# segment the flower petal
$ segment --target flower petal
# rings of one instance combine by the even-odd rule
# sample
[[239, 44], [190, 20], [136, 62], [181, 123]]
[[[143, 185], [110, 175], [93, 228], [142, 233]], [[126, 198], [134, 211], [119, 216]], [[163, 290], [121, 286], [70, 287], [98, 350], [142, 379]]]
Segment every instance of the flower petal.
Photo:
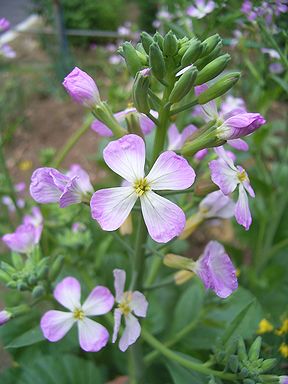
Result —
[[96, 119], [92, 122], [91, 127], [91, 129], [95, 132], [99, 134], [100, 136], [107, 137], [112, 137], [113, 135], [113, 133], [110, 128], [109, 128], [103, 123], [97, 119]]
[[148, 135], [155, 127], [155, 125], [153, 121], [145, 115], [144, 114], [140, 114], [139, 119], [140, 126], [142, 131], [144, 135]]
[[239, 188], [239, 195], [238, 200], [236, 204], [235, 211], [235, 216], [236, 220], [240, 225], [244, 226], [245, 229], [248, 230], [252, 222], [252, 218], [249, 207], [248, 198], [247, 194], [243, 186], [240, 183]]
[[161, 243], [165, 243], [169, 241], [176, 236], [180, 235], [183, 230], [185, 226], [185, 215], [183, 211], [175, 204], [165, 198], [158, 195], [152, 191], [148, 191], [140, 199], [143, 216], [149, 233], [153, 240]]
[[144, 175], [145, 153], [145, 144], [142, 138], [134, 134], [128, 134], [117, 140], [110, 142], [104, 150], [103, 152], [103, 156], [106, 163], [112, 170], [126, 180], [134, 182], [138, 179], [142, 179]]
[[123, 270], [119, 269], [115, 269], [113, 270], [114, 280], [114, 284], [116, 295], [116, 300], [119, 304], [123, 296], [126, 278], [126, 272]]
[[125, 329], [121, 338], [120, 337], [119, 347], [122, 352], [125, 352], [130, 345], [134, 344], [139, 337], [141, 332], [141, 328], [138, 320], [131, 314], [129, 314], [129, 315], [125, 317], [125, 322], [126, 324]]
[[[56, 169], [45, 167], [34, 170], [31, 179], [30, 189], [30, 193], [33, 199], [39, 203], [51, 203], [58, 202], [59, 199], [64, 187], [69, 180], [69, 178], [65, 176], [56, 170]], [[59, 178], [58, 182], [54, 182], [58, 180]]]
[[132, 209], [138, 197], [135, 192], [133, 187], [121, 187], [105, 189], [99, 190], [94, 193], [90, 202], [91, 212], [93, 219], [97, 220], [102, 229], [108, 231], [113, 231], [118, 229], [124, 222], [128, 216]]
[[148, 302], [145, 297], [142, 293], [138, 291], [134, 291], [132, 294], [132, 299], [130, 305], [131, 308], [135, 314], [136, 315], [140, 317], [146, 317], [146, 315], [148, 307]]
[[228, 140], [227, 143], [228, 144], [234, 148], [241, 151], [247, 151], [249, 150], [249, 146], [244, 140], [240, 139], [234, 139], [232, 140]]
[[18, 227], [14, 233], [7, 234], [2, 237], [3, 242], [13, 251], [26, 254], [30, 252], [33, 248], [39, 241], [38, 234], [35, 227], [31, 224], [23, 224]]
[[113, 332], [112, 343], [115, 343], [116, 340], [118, 335], [121, 323], [121, 321], [122, 313], [120, 309], [115, 309], [114, 312], [114, 327]]
[[91, 292], [85, 301], [82, 306], [82, 310], [84, 311], [86, 317], [87, 316], [95, 316], [105, 314], [111, 310], [114, 304], [114, 298], [109, 289], [103, 286], [96, 286]]
[[105, 347], [109, 339], [109, 334], [106, 328], [100, 324], [86, 317], [82, 320], [79, 320], [78, 322], [79, 342], [80, 346], [84, 351], [89, 352], [97, 352]]
[[214, 183], [218, 186], [225, 195], [227, 195], [231, 193], [236, 189], [237, 185], [239, 182], [237, 176], [237, 172], [230, 168], [228, 164], [224, 161], [221, 159], [217, 159], [219, 160], [214, 160], [210, 162], [209, 161], [209, 166], [211, 173], [211, 178]]
[[178, 155], [172, 151], [166, 151], [159, 156], [146, 178], [148, 182], [153, 190], [180, 190], [188, 188], [192, 185], [194, 181], [196, 176], [194, 170], [189, 164], [186, 159]]
[[68, 177], [72, 179], [72, 178], [77, 177], [77, 183], [79, 187], [83, 193], [93, 193], [94, 191], [93, 187], [90, 181], [90, 178], [87, 172], [78, 164], [72, 164], [69, 170], [66, 174]]
[[66, 334], [71, 328], [75, 322], [72, 312], [65, 312], [54, 310], [52, 310], [45, 313], [41, 319], [40, 326], [44, 336], [47, 339], [51, 342], [56, 342], [63, 338]]
[[233, 200], [229, 197], [223, 194], [224, 193], [220, 190], [208, 194], [200, 203], [199, 206], [199, 210], [202, 216], [206, 218], [230, 218], [234, 216], [235, 204]]
[[61, 195], [59, 200], [59, 204], [60, 208], [64, 208], [70, 205], [81, 203], [83, 193], [79, 186], [78, 181], [78, 177], [76, 176], [66, 184], [64, 191]]
[[73, 311], [77, 308], [80, 308], [81, 288], [79, 281], [75, 278], [71, 277], [66, 277], [59, 283], [57, 285], [53, 293], [56, 300], [65, 307]]

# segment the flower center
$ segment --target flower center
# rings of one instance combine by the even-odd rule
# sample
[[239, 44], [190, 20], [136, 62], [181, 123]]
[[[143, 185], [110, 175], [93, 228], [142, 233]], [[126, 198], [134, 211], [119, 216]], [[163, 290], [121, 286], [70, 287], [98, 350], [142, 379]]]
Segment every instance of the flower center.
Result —
[[132, 292], [125, 292], [123, 296], [123, 298], [121, 302], [119, 303], [118, 307], [122, 313], [123, 315], [127, 316], [131, 311], [130, 305], [132, 298]]
[[84, 312], [81, 308], [77, 308], [73, 311], [73, 315], [74, 319], [79, 320], [83, 320], [85, 316], [84, 317]]
[[238, 175], [238, 179], [241, 183], [246, 181], [248, 180], [247, 175], [244, 169], [243, 171], [239, 172]]
[[143, 195], [146, 192], [151, 190], [151, 188], [146, 179], [147, 178], [143, 178], [143, 179], [136, 180], [134, 184], [134, 188], [136, 193], [139, 197]]

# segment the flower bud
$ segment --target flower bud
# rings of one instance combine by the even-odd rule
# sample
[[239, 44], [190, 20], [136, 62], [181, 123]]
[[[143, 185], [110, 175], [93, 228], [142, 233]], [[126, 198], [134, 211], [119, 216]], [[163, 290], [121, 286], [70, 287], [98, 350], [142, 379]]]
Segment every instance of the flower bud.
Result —
[[240, 359], [240, 360], [242, 363], [248, 360], [248, 356], [246, 350], [245, 344], [243, 338], [241, 338], [243, 337], [239, 338], [238, 343], [238, 355]]
[[216, 133], [217, 137], [226, 140], [238, 139], [239, 138], [251, 134], [261, 126], [266, 123], [265, 119], [258, 113], [242, 113], [233, 116], [224, 121], [222, 125], [221, 125], [216, 129]]
[[3, 261], [1, 263], [1, 269], [5, 272], [6, 272], [10, 275], [11, 275], [16, 272], [16, 269], [9, 264]]
[[205, 40], [202, 43], [203, 47], [203, 51], [202, 55], [205, 56], [211, 53], [220, 42], [222, 43], [222, 40], [218, 33], [214, 35], [209, 37]]
[[233, 373], [236, 373], [238, 370], [239, 364], [239, 360], [237, 355], [231, 355], [228, 360], [228, 363], [229, 367]]
[[149, 52], [149, 65], [151, 68], [153, 74], [158, 80], [162, 81], [165, 75], [165, 67], [164, 58], [162, 52], [157, 43], [153, 43], [150, 47]]
[[162, 35], [161, 35], [157, 30], [153, 37], [154, 40], [159, 46], [163, 51], [164, 43], [164, 39]]
[[132, 91], [133, 102], [135, 106], [138, 111], [146, 114], [150, 112], [150, 108], [148, 100], [149, 77], [149, 75], [147, 76], [144, 71], [139, 71], [141, 72], [138, 72], [134, 81]]
[[185, 71], [177, 82], [176, 82], [172, 91], [169, 98], [169, 102], [174, 103], [178, 102], [183, 99], [183, 97], [187, 95], [193, 86], [197, 75], [197, 71], [196, 67], [192, 65], [189, 69]]
[[[194, 39], [190, 40], [188, 47], [183, 56], [181, 62], [181, 66], [185, 66], [184, 67], [193, 63], [198, 59], [202, 52], [202, 46], [201, 42], [197, 39], [192, 38]], [[180, 54], [180, 49], [179, 52]]]
[[149, 51], [150, 47], [154, 42], [153, 38], [146, 32], [142, 32], [141, 35], [141, 41], [144, 49], [147, 54], [149, 54]]
[[39, 285], [35, 287], [34, 288], [32, 291], [32, 296], [35, 300], [36, 299], [44, 295], [45, 293], [45, 288], [41, 285]]
[[137, 56], [137, 52], [130, 42], [126, 42], [122, 45], [123, 51], [123, 56], [125, 59], [129, 73], [133, 76], [135, 76], [138, 71], [141, 70], [142, 66], [141, 61], [138, 55]]
[[164, 265], [165, 265], [171, 268], [180, 269], [192, 270], [195, 263], [191, 259], [173, 254], [167, 254], [166, 256], [165, 254], [163, 261]]
[[248, 357], [251, 362], [256, 361], [259, 357], [262, 341], [262, 340], [261, 336], [258, 336], [252, 344], [250, 348], [248, 353]]
[[164, 55], [169, 56], [175, 56], [178, 50], [178, 42], [176, 37], [172, 31], [170, 31], [165, 35], [163, 47], [163, 51]]
[[62, 255], [60, 255], [56, 257], [56, 258], [53, 262], [51, 267], [49, 271], [48, 277], [50, 281], [54, 281], [56, 279], [60, 272], [64, 263], [64, 256]]
[[233, 72], [224, 76], [216, 82], [210, 87], [205, 91], [199, 95], [198, 100], [199, 104], [205, 104], [214, 99], [224, 94], [233, 87], [235, 83], [239, 80], [240, 76], [240, 72]]
[[219, 57], [218, 57], [204, 67], [198, 74], [195, 83], [195, 85], [199, 85], [205, 83], [219, 75], [225, 68], [227, 65], [231, 58], [229, 54], [226, 54]]
[[11, 276], [6, 272], [2, 270], [0, 270], [0, 281], [6, 284], [11, 280]]
[[92, 112], [94, 116], [108, 127], [112, 131], [114, 136], [119, 137], [123, 136], [126, 132], [125, 131], [117, 121], [114, 116], [110, 108], [106, 102], [100, 102], [99, 104], [95, 106]]
[[200, 70], [204, 68], [204, 67], [216, 58], [218, 57], [221, 52], [222, 44], [223, 43], [219, 43], [214, 49], [213, 51], [209, 53], [209, 55], [199, 58], [195, 63], [195, 65], [199, 71]]
[[199, 213], [197, 213], [193, 215], [188, 219], [187, 218], [186, 223], [183, 232], [181, 233], [179, 238], [182, 239], [187, 239], [198, 227], [203, 221], [203, 218], [201, 214]]
[[[271, 370], [277, 363], [277, 359], [275, 358], [271, 358], [263, 361], [259, 369], [261, 374]], [[288, 384], [288, 380], [287, 383]]]
[[92, 108], [100, 102], [100, 97], [98, 89], [94, 81], [88, 74], [77, 67], [75, 67], [65, 78], [62, 84], [66, 90], [74, 100], [77, 103], [89, 108]]
[[12, 315], [9, 311], [5, 310], [1, 310], [3, 311], [0, 311], [0, 326], [4, 324], [9, 321]]
[[195, 273], [191, 271], [183, 270], [177, 271], [174, 275], [175, 284], [177, 285], [181, 285], [185, 283], [195, 276]]

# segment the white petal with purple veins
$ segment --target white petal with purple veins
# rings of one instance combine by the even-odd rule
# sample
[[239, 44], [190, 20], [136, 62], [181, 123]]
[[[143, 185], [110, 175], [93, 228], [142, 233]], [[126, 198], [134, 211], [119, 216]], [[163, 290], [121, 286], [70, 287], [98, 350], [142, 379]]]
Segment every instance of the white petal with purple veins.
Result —
[[109, 289], [103, 286], [96, 286], [91, 292], [85, 301], [82, 306], [82, 310], [84, 311], [86, 317], [87, 316], [95, 316], [105, 314], [109, 312], [112, 308], [114, 304], [114, 298]]
[[82, 349], [87, 352], [97, 352], [107, 345], [109, 338], [109, 334], [106, 328], [100, 324], [86, 317], [84, 319], [77, 322], [78, 323], [79, 343]]
[[69, 309], [73, 312], [76, 308], [80, 308], [81, 288], [80, 284], [78, 280], [72, 277], [66, 277], [59, 283], [57, 285], [53, 293], [56, 300], [65, 307]]
[[114, 284], [116, 295], [116, 300], [119, 304], [123, 296], [126, 278], [126, 272], [123, 270], [119, 269], [115, 269], [114, 271], [113, 269], [114, 280]]
[[130, 345], [134, 344], [139, 337], [141, 332], [141, 328], [138, 320], [131, 314], [129, 314], [129, 315], [125, 317], [125, 321], [126, 325], [123, 334], [120, 339], [119, 345], [120, 351], [125, 352]]
[[44, 336], [47, 339], [51, 342], [56, 342], [63, 338], [66, 334], [71, 328], [75, 322], [72, 312], [65, 312], [52, 310], [45, 313], [41, 319], [40, 326]]
[[134, 291], [132, 294], [132, 299], [130, 305], [131, 308], [135, 314], [136, 315], [140, 317], [146, 317], [146, 315], [148, 307], [148, 302], [145, 297], [142, 293], [138, 291]]

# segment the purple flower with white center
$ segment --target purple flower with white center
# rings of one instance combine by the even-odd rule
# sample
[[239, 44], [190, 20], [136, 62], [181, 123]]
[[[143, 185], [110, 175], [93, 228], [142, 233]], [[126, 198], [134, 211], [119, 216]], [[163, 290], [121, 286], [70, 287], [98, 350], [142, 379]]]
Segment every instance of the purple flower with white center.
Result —
[[10, 22], [5, 18], [0, 18], [0, 32], [2, 32], [8, 30], [10, 27]]
[[[127, 108], [124, 110], [118, 112], [114, 114], [115, 119], [121, 124], [125, 122], [125, 118], [131, 114], [135, 114], [139, 119], [139, 123], [142, 131], [144, 135], [148, 135], [154, 128], [155, 126], [154, 122], [145, 115], [137, 111], [136, 108]], [[113, 133], [110, 128], [100, 121], [96, 119], [91, 123], [91, 129], [97, 133], [101, 136], [106, 137], [112, 137]], [[150, 112], [154, 117], [158, 118], [158, 112], [151, 110]]]
[[187, 15], [191, 17], [195, 17], [199, 19], [203, 18], [204, 17], [208, 14], [212, 12], [215, 8], [215, 2], [211, 0], [208, 0], [206, 3], [205, 0], [194, 0], [194, 5], [189, 6], [186, 11]]
[[225, 116], [227, 119], [227, 116], [231, 116], [231, 110], [233, 114], [234, 115], [247, 112], [245, 102], [242, 98], [238, 98], [231, 95], [228, 95], [221, 104], [220, 111], [220, 116]]
[[43, 217], [39, 208], [37, 207], [33, 207], [32, 210], [32, 214], [30, 215], [25, 215], [23, 220], [23, 224], [28, 225], [32, 224], [34, 226], [35, 230], [35, 242], [38, 243], [39, 243], [43, 228]]
[[219, 297], [224, 298], [228, 297], [231, 293], [237, 289], [238, 285], [235, 268], [232, 263], [229, 257], [224, 248], [221, 244], [216, 241], [210, 241], [205, 248], [203, 253], [200, 257], [196, 262], [193, 271], [200, 277], [204, 284], [207, 289], [212, 289]]
[[141, 327], [138, 320], [134, 315], [145, 318], [147, 313], [148, 303], [144, 295], [138, 291], [133, 292], [129, 291], [124, 292], [126, 276], [126, 272], [120, 269], [116, 269], [113, 271], [114, 277], [114, 283], [116, 294], [116, 302], [118, 303], [118, 307], [114, 311], [114, 328], [112, 342], [115, 343], [120, 327], [122, 314], [125, 319], [125, 328], [119, 342], [119, 349], [124, 353], [130, 345], [134, 344], [139, 337], [141, 332]]
[[11, 46], [7, 44], [2, 44], [4, 45], [0, 46], [0, 55], [1, 55], [7, 58], [12, 59], [16, 57], [16, 53]]
[[1, 312], [0, 310], [0, 326], [3, 325], [9, 321], [12, 315], [11, 313], [6, 310], [2, 310]]
[[186, 141], [197, 129], [194, 125], [191, 124], [184, 128], [182, 132], [180, 133], [177, 128], [176, 124], [173, 124], [169, 127], [168, 132], [168, 150], [180, 150], [183, 146]]
[[63, 306], [69, 310], [69, 312], [55, 310], [51, 310], [45, 313], [42, 318], [40, 324], [44, 337], [51, 342], [56, 342], [63, 338], [76, 322], [77, 323], [80, 347], [87, 352], [97, 352], [107, 345], [109, 334], [106, 328], [97, 322], [88, 317], [102, 315], [108, 313], [112, 308], [114, 304], [114, 298], [109, 289], [103, 286], [96, 286], [91, 292], [85, 302], [81, 305], [80, 301], [81, 297], [81, 287], [79, 281], [72, 277], [66, 277], [57, 285], [54, 291], [54, 298]]
[[94, 193], [90, 202], [92, 217], [97, 220], [102, 229], [109, 231], [117, 230], [124, 222], [130, 213], [138, 198], [140, 199], [142, 214], [149, 233], [153, 240], [162, 243], [166, 243], [183, 231], [185, 224], [185, 214], [178, 206], [165, 198], [157, 194], [152, 190], [182, 190], [190, 187], [193, 183], [195, 179], [195, 172], [185, 159], [172, 151], [167, 151], [161, 154], [158, 158], [147, 176], [144, 175], [145, 155], [145, 144], [143, 139], [137, 135], [131, 134], [109, 143], [104, 150], [103, 155], [104, 160], [111, 169], [128, 182], [127, 186], [99, 190]]
[[209, 194], [200, 202], [199, 207], [199, 212], [202, 217], [207, 219], [212, 218], [221, 218], [226, 219], [230, 218], [234, 216], [235, 208], [235, 204], [233, 200], [228, 196], [224, 195], [222, 191], [220, 190]]
[[239, 166], [235, 166], [233, 160], [227, 156], [226, 151], [221, 147], [219, 147], [214, 150], [219, 155], [219, 159], [211, 161], [209, 165], [212, 180], [226, 196], [232, 193], [238, 186], [239, 194], [235, 209], [235, 217], [237, 222], [247, 230], [248, 230], [252, 222], [252, 219], [249, 207], [248, 198], [246, 190], [250, 196], [254, 198], [255, 194], [253, 189], [250, 184], [248, 176], [245, 170]]
[[88, 174], [78, 165], [72, 165], [66, 176], [53, 168], [43, 167], [45, 168], [39, 168], [34, 171], [31, 178], [30, 191], [31, 196], [36, 202], [46, 204], [59, 202], [60, 209], [66, 207], [72, 204], [80, 203], [94, 192]]
[[39, 232], [33, 224], [22, 224], [17, 227], [14, 233], [5, 234], [2, 238], [3, 242], [13, 251], [21, 253], [27, 254], [31, 253], [35, 246], [39, 241]]
[[100, 103], [100, 98], [99, 91], [94, 81], [88, 74], [77, 67], [75, 67], [65, 78], [62, 84], [66, 90], [75, 102], [89, 108], [93, 108], [95, 105]]
[[279, 376], [279, 384], [288, 384], [288, 376]]

